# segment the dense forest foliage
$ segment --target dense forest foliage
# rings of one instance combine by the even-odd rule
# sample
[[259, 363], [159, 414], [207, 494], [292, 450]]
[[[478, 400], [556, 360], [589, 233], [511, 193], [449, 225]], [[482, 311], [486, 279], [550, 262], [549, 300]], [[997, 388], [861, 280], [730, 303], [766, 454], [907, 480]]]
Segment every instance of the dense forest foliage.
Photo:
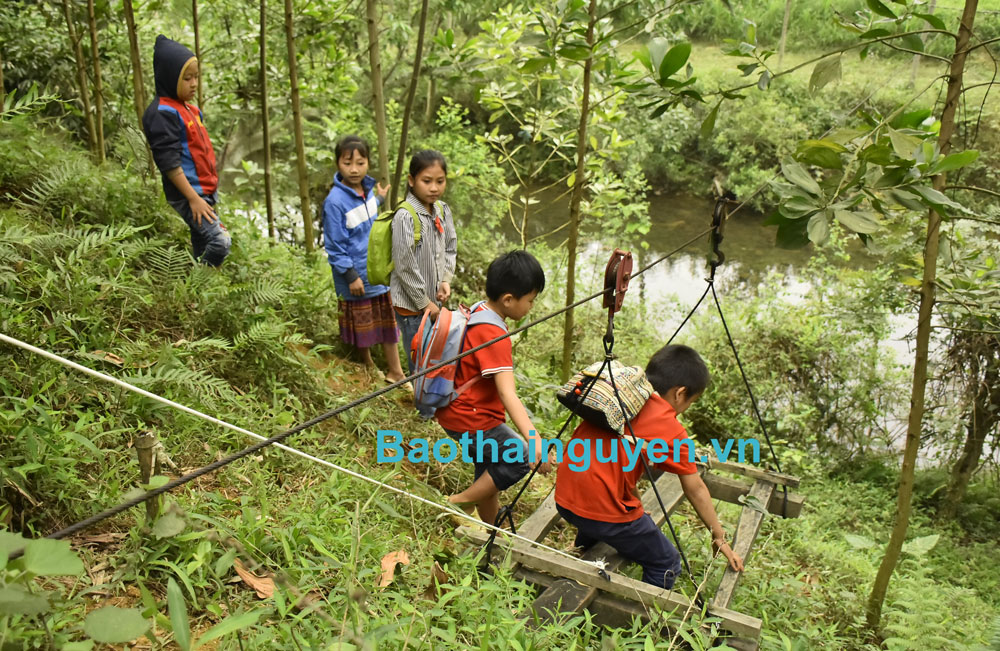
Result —
[[[741, 250], [740, 234], [767, 234], [752, 256], [729, 255], [716, 280], [729, 327], [784, 471], [801, 477], [805, 505], [799, 518], [766, 517], [731, 608], [763, 620], [762, 649], [1000, 649], [1000, 581], [995, 544], [1000, 528], [1000, 117], [995, 100], [1000, 3], [851, 0], [463, 2], [459, 0], [365, 3], [163, 0], [8, 0], [0, 9], [0, 332], [262, 436], [271, 436], [386, 385], [338, 336], [337, 298], [323, 246], [320, 212], [336, 168], [334, 144], [354, 132], [372, 142], [372, 172], [402, 195], [409, 153], [439, 149], [449, 161], [447, 194], [460, 238], [452, 302], [479, 300], [489, 260], [509, 249], [526, 248], [541, 260], [548, 282], [528, 319], [546, 315], [601, 288], [604, 262], [615, 247], [632, 250], [644, 265], [709, 227], [713, 186], [735, 195], [724, 250]], [[712, 642], [703, 613], [654, 613], [616, 630], [594, 625], [589, 613], [542, 625], [530, 616], [535, 590], [500, 564], [488, 575], [439, 510], [271, 446], [165, 495], [158, 514], [136, 507], [58, 543], [42, 537], [252, 444], [252, 439], [11, 345], [0, 343], [0, 648], [90, 649], [129, 642], [128, 648], [704, 648]], [[232, 252], [219, 269], [195, 263], [186, 226], [167, 204], [139, 120], [153, 96], [152, 43], [160, 33], [197, 50], [202, 73], [196, 101], [216, 149], [221, 214], [232, 236]], [[440, 439], [440, 426], [419, 419], [403, 391], [393, 391], [288, 438], [286, 445], [434, 502], [468, 483], [464, 464], [376, 463], [377, 429]], [[603, 358], [604, 311], [593, 301], [514, 336], [517, 390], [540, 430], [554, 434], [567, 414], [553, 397], [566, 373]], [[709, 245], [699, 237], [667, 275], [636, 279], [616, 321], [616, 352], [623, 363], [643, 366], [692, 309], [687, 290], [708, 274]], [[708, 360], [713, 384], [682, 420], [695, 438], [757, 436], [758, 424], [718, 314], [702, 308], [679, 336]], [[673, 519], [702, 590], [713, 593], [724, 569], [692, 508], [682, 504]], [[159, 474], [142, 485], [135, 448], [155, 435]], [[516, 508], [519, 522], [550, 492], [554, 478], [538, 476]], [[409, 556], [388, 587], [377, 587], [382, 559], [401, 550]], [[573, 529], [562, 522], [546, 543], [570, 551]], [[732, 530], [741, 508], [719, 501], [721, 519]], [[674, 214], [690, 202], [709, 209], [691, 219]]]

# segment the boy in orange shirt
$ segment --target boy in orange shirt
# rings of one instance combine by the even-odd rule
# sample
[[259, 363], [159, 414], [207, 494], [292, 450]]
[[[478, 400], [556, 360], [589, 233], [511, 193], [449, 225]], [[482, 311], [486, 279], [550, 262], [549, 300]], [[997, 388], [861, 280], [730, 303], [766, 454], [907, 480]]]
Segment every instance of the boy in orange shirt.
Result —
[[[512, 486], [527, 474], [533, 465], [528, 459], [541, 460], [542, 445], [527, 412], [516, 392], [510, 339], [506, 338], [459, 360], [454, 385], [459, 387], [474, 379], [480, 378], [447, 405], [436, 412], [437, 420], [451, 438], [461, 441], [464, 435], [475, 441], [475, 448], [487, 454], [476, 455], [474, 482], [469, 488], [448, 498], [450, 503], [470, 512], [474, 506], [483, 522], [494, 524], [499, 508], [499, 492]], [[545, 274], [539, 262], [527, 251], [515, 250], [496, 258], [488, 267], [486, 277], [487, 300], [476, 309], [494, 311], [503, 319], [520, 320], [530, 311], [538, 294], [545, 288]], [[506, 333], [507, 329], [487, 322], [467, 328], [461, 353]], [[506, 414], [510, 416], [521, 437], [506, 424]], [[546, 475], [552, 467], [546, 461], [537, 470]], [[529, 454], [525, 437], [531, 437], [535, 454]], [[509, 440], [520, 453], [508, 456]]]
[[[582, 463], [565, 457], [557, 472], [555, 499], [559, 513], [578, 529], [576, 545], [585, 549], [600, 541], [616, 549], [620, 555], [643, 565], [643, 581], [670, 590], [682, 570], [679, 553], [645, 512], [635, 486], [645, 470], [641, 462], [626, 470], [621, 461], [628, 458], [622, 437], [584, 421], [577, 428], [567, 449], [580, 439], [591, 456]], [[674, 449], [688, 439], [686, 431], [676, 418], [701, 396], [709, 381], [708, 369], [698, 353], [687, 346], [669, 344], [653, 355], [646, 368], [646, 377], [656, 391], [631, 423], [634, 434], [643, 444], [643, 455], [654, 468], [677, 474], [687, 498], [711, 532], [714, 548], [725, 556], [733, 570], [743, 570], [743, 562], [726, 541], [724, 532], [707, 488], [687, 455], [674, 455]], [[611, 462], [598, 458], [598, 450], [612, 450], [616, 445], [619, 453]]]

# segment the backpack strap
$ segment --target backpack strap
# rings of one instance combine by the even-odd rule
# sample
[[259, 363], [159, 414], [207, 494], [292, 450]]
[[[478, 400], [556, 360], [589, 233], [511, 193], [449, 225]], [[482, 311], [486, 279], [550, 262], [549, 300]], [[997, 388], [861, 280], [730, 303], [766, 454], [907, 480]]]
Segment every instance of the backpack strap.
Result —
[[[477, 309], [487, 301], [479, 301], [470, 308], [470, 316], [466, 325], [466, 330], [463, 334], [463, 340], [462, 349], [464, 349], [467, 336], [468, 328], [474, 325], [486, 323], [499, 327], [506, 332], [508, 331], [507, 325], [502, 317], [489, 308], [481, 310]], [[462, 393], [478, 382], [484, 377], [480, 374], [466, 382], [455, 390], [456, 396]], [[462, 360], [457, 361], [460, 364]]]
[[413, 222], [414, 244], [414, 250], [418, 246], [421, 238], [421, 221], [414, 207], [409, 202], [404, 200], [399, 204], [393, 212], [394, 215], [400, 209], [406, 210], [410, 215]]

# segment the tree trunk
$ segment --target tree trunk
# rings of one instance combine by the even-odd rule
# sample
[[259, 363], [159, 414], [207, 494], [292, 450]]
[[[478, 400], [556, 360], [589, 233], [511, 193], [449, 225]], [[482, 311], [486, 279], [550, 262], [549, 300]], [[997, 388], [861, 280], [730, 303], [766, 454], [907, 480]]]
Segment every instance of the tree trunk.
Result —
[[272, 195], [271, 160], [271, 146], [269, 126], [267, 78], [266, 39], [266, 0], [260, 0], [260, 20], [259, 55], [261, 99], [261, 111], [264, 161], [265, 198], [268, 229], [268, 236], [272, 243], [276, 238], [276, 234]]
[[3, 64], [2, 49], [0, 49], [0, 114], [4, 113], [5, 99], [5, 91], [3, 73]]
[[[936, 269], [939, 243], [940, 216], [932, 209], [928, 215], [927, 233], [924, 254], [924, 265], [919, 308], [915, 358], [907, 432], [899, 485], [896, 515], [889, 542], [877, 573], [868, 602], [866, 612], [867, 625], [874, 633], [879, 629], [882, 608], [890, 579], [896, 566], [908, 529], [916, 459], [920, 442], [927, 375], [929, 340], [935, 296]], [[951, 65], [945, 105], [942, 113], [938, 145], [942, 156], [947, 155], [951, 148], [951, 138], [955, 129], [955, 114], [962, 90], [963, 73], [978, 0], [966, 0]], [[934, 178], [933, 187], [941, 192], [946, 184], [946, 174], [940, 174]]]
[[103, 92], [97, 32], [95, 5], [94, 0], [88, 0], [88, 13], [92, 60], [94, 76], [95, 100], [96, 141], [97, 149], [97, 161], [102, 164], [105, 160], [105, 145], [103, 127]]
[[943, 518], [952, 519], [956, 517], [959, 504], [964, 498], [971, 476], [979, 466], [987, 436], [1000, 424], [1000, 341], [990, 335], [985, 341], [976, 342], [977, 335], [960, 334], [968, 339], [972, 354], [978, 361], [971, 369], [975, 385], [972, 398], [972, 407], [967, 428], [967, 434], [961, 455], [953, 467], [946, 495], [938, 513]]
[[199, 109], [204, 109], [202, 90], [202, 79], [204, 75], [204, 64], [202, 57], [200, 46], [199, 20], [198, 5], [198, 0], [192, 0], [192, 24], [194, 33], [195, 45], [195, 55], [198, 61], [200, 71], [197, 90], [198, 104]]
[[75, 22], [70, 5], [70, 0], [61, 0], [67, 25], [68, 33], [70, 40], [70, 47], [74, 54], [76, 66], [78, 88], [84, 116], [90, 151], [96, 154], [97, 146], [94, 123], [91, 110], [83, 52], [75, 26]]
[[402, 121], [396, 165], [393, 174], [389, 206], [396, 205], [397, 193], [405, 159], [409, 125], [417, 88], [422, 60], [428, 10], [428, 0], [422, 0], [419, 22], [418, 36], [410, 84], [408, 89]]
[[[588, 12], [589, 16], [586, 37], [586, 42], [591, 51], [584, 64], [583, 91], [577, 137], [577, 160], [574, 183], [570, 206], [570, 228], [568, 238], [568, 257], [566, 295], [565, 305], [570, 306], [575, 300], [575, 283], [576, 263], [580, 217], [580, 207], [586, 182], [586, 173], [585, 162], [587, 150], [587, 130], [590, 107], [590, 90], [593, 61], [594, 33], [597, 19], [596, 0], [590, 0]], [[574, 313], [572, 308], [566, 312], [564, 324], [561, 377], [563, 382], [567, 381], [570, 375], [573, 347]]]
[[790, 19], [792, 3], [792, 0], [786, 0], [785, 5], [780, 39], [779, 44], [778, 64], [777, 65], [778, 70], [782, 70], [782, 63], [785, 52], [786, 40]]
[[427, 94], [424, 121], [424, 128], [429, 130], [433, 117], [433, 102], [435, 83], [433, 77], [428, 76], [427, 83]]
[[300, 204], [304, 228], [305, 249], [310, 254], [314, 248], [313, 222], [309, 199], [309, 184], [304, 147], [297, 65], [293, 12], [293, 0], [285, 0], [285, 26], [289, 72], [291, 91], [291, 98], [297, 161], [297, 171], [300, 199]]
[[[921, 59], [921, 54], [914, 54], [911, 66], [911, 71], [910, 86], [915, 87]], [[926, 13], [933, 14], [936, 7], [936, 0], [930, 0]], [[922, 34], [920, 37], [925, 46], [929, 39], [930, 35], [928, 34]]]
[[388, 141], [382, 79], [377, 26], [377, 7], [376, 0], [366, 0], [367, 27], [369, 42], [369, 58], [370, 64], [373, 101], [373, 106], [375, 117], [378, 151], [378, 178], [384, 183], [389, 182]]
[[[142, 119], [146, 105], [146, 96], [144, 86], [140, 52], [139, 48], [132, 0], [123, 0], [123, 6], [129, 39], [132, 70], [134, 101], [139, 126], [142, 130]], [[149, 146], [147, 141], [146, 146], [148, 167], [151, 173], [155, 172], [155, 167]]]

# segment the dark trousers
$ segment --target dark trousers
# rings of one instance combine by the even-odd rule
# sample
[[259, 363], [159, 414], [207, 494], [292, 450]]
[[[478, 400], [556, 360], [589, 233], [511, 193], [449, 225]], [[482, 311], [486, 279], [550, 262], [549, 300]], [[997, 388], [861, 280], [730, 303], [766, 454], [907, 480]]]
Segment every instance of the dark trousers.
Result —
[[[231, 242], [230, 234], [223, 226], [217, 212], [214, 221], [210, 222], [204, 218], [200, 220], [200, 224], [195, 223], [189, 202], [185, 199], [168, 202], [183, 219], [189, 227], [194, 258], [208, 265], [217, 267], [221, 265], [230, 252]], [[216, 195], [202, 196], [215, 210]]]
[[642, 580], [657, 587], [671, 589], [681, 570], [680, 556], [676, 549], [655, 524], [647, 513], [632, 522], [616, 523], [593, 520], [579, 516], [557, 504], [557, 509], [561, 516], [579, 529], [575, 542], [578, 547], [588, 548], [599, 542], [604, 542], [616, 550], [621, 556], [641, 565], [643, 569]]

